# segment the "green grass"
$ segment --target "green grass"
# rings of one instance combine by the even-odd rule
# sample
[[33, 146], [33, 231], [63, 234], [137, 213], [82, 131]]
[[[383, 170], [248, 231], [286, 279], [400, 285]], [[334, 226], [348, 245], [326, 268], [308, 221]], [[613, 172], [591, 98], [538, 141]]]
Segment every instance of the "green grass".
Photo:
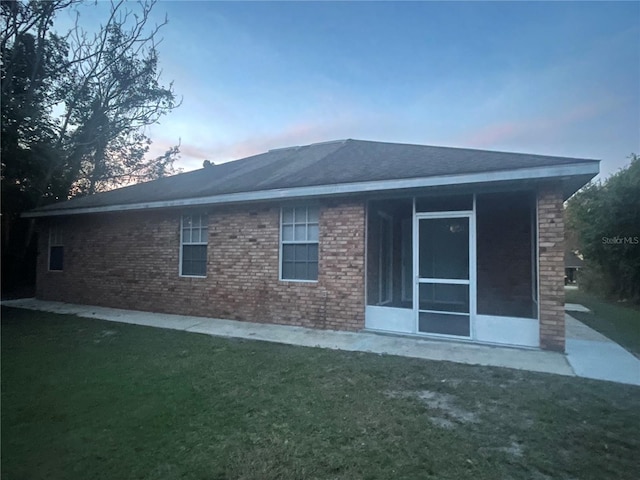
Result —
[[611, 339], [615, 341], [637, 356], [640, 356], [640, 310], [631, 306], [609, 302], [579, 290], [566, 290], [566, 302], [581, 304], [590, 309], [591, 313], [577, 312], [569, 312], [570, 315]]
[[640, 388], [625, 385], [511, 370], [228, 339], [14, 309], [2, 309], [2, 479], [424, 479], [635, 479], [640, 468]]

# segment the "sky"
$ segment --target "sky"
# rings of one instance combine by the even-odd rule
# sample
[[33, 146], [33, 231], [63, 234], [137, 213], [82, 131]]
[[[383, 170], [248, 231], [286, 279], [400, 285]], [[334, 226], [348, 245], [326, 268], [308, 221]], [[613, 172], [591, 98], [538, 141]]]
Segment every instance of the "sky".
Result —
[[[221, 163], [278, 148], [348, 138], [601, 159], [601, 179], [628, 165], [630, 153], [640, 153], [640, 2], [229, 2], [160, 0], [152, 12], [158, 23], [167, 15], [169, 23], [159, 31], [163, 41], [158, 47], [163, 82], [172, 82], [183, 104], [146, 131], [153, 141], [151, 154], [158, 155], [180, 141], [181, 157], [176, 166], [186, 171], [200, 168], [204, 160]], [[101, 2], [81, 11], [81, 20], [88, 26], [105, 18], [110, 4]]]

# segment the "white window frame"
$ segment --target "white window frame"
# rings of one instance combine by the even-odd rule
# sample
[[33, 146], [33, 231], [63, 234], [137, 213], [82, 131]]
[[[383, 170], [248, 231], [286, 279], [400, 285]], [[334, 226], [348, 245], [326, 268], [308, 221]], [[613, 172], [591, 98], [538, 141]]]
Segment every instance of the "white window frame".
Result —
[[[183, 248], [186, 244], [187, 246], [196, 245], [203, 245], [208, 247], [208, 240], [209, 235], [208, 224], [208, 215], [205, 213], [198, 213], [200, 212], [190, 213], [189, 212], [181, 214], [180, 225], [180, 236], [179, 259], [179, 276], [189, 278], [207, 278], [207, 258], [205, 261], [205, 275], [199, 275], [183, 274]], [[190, 228], [191, 232], [195, 230], [203, 230], [203, 218], [205, 221], [205, 226], [207, 233], [205, 242], [192, 242], [194, 241], [185, 242], [183, 237], [184, 225], [184, 221], [185, 217], [199, 217], [199, 226], [196, 228]], [[207, 257], [208, 259], [208, 248], [207, 249]]]
[[[49, 272], [60, 272], [64, 271], [64, 245], [62, 232], [62, 228], [58, 225], [49, 225], [48, 249], [47, 268]], [[51, 251], [52, 247], [63, 247], [63, 263], [61, 269], [51, 269]]]
[[[318, 205], [310, 204], [306, 205], [299, 205], [285, 206], [280, 208], [279, 248], [279, 281], [288, 282], [315, 283], [319, 282], [317, 277], [315, 280], [307, 279], [283, 278], [283, 265], [284, 261], [283, 254], [283, 245], [290, 245], [301, 244], [305, 245], [316, 244], [318, 245], [318, 276], [319, 278], [320, 252], [319, 243], [320, 209]], [[292, 225], [295, 233], [295, 226], [300, 224], [295, 222], [295, 209], [305, 208], [306, 210], [305, 223], [307, 240], [284, 240], [283, 237], [284, 215], [284, 210], [293, 209], [294, 211], [294, 219], [292, 224], [287, 223], [286, 225]], [[318, 229], [318, 240], [308, 240], [308, 231], [309, 225], [315, 225], [317, 222], [309, 222], [308, 219], [309, 215], [308, 214], [311, 208], [318, 210], [318, 219], [317, 223]]]

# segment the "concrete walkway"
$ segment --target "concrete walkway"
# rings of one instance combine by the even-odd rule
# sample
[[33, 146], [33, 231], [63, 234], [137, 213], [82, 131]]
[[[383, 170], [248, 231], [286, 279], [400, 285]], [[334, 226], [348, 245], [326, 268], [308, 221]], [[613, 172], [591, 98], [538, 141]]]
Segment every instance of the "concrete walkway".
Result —
[[[609, 344], [619, 347], [616, 343], [589, 339], [575, 339], [576, 343], [567, 342], [568, 355], [540, 350], [481, 345], [460, 342], [440, 341], [419, 338], [364, 332], [357, 333], [325, 330], [187, 316], [154, 313], [27, 299], [2, 301], [7, 306], [67, 314], [74, 314], [82, 317], [192, 332], [224, 337], [243, 338], [295, 345], [354, 351], [359, 351], [478, 365], [494, 366], [571, 376], [580, 376], [640, 385], [640, 362], [632, 356], [637, 362], [638, 378], [613, 375], [609, 378], [593, 377], [591, 362], [599, 356], [585, 350], [583, 342], [605, 343], [607, 347], [604, 352], [608, 355], [615, 350]], [[622, 358], [616, 350], [614, 359]], [[603, 370], [603, 375], [612, 373], [608, 370]], [[631, 364], [623, 368], [634, 368]]]
[[567, 314], [565, 318], [566, 332], [566, 356], [576, 375], [583, 377], [636, 385], [640, 385], [640, 360], [616, 343]]
[[582, 305], [579, 304], [565, 303], [565, 311], [581, 312], [585, 313], [589, 313], [591, 311], [590, 310]]

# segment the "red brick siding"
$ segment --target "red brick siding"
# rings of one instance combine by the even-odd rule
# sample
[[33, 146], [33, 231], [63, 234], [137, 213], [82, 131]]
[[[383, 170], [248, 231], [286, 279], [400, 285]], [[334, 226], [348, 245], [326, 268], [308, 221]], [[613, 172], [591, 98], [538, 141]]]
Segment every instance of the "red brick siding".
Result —
[[539, 270], [540, 346], [545, 349], [560, 351], [565, 350], [564, 291], [564, 232], [563, 209], [563, 195], [559, 186], [551, 185], [538, 191], [538, 226]]
[[[65, 255], [63, 272], [48, 272], [48, 220], [40, 222], [37, 298], [132, 309], [344, 330], [358, 330], [364, 327], [365, 201], [328, 201], [321, 204], [319, 274], [318, 283], [279, 282], [279, 205], [266, 205], [209, 209], [208, 277], [204, 278], [187, 278], [178, 276], [179, 265], [180, 211], [154, 211], [72, 216], [55, 220], [63, 229]], [[564, 351], [564, 264], [562, 194], [558, 186], [550, 185], [539, 191], [537, 201], [539, 242], [540, 340], [541, 348]]]
[[131, 309], [343, 330], [358, 330], [364, 327], [364, 243], [365, 207], [363, 201], [322, 203], [320, 211], [319, 279], [314, 283], [279, 281], [279, 235], [280, 207], [276, 205], [209, 209], [208, 274], [206, 278], [179, 277], [180, 211], [154, 211], [74, 216], [57, 220], [64, 232], [64, 271], [48, 272], [48, 229], [46, 220], [41, 223], [37, 287], [37, 298]]

